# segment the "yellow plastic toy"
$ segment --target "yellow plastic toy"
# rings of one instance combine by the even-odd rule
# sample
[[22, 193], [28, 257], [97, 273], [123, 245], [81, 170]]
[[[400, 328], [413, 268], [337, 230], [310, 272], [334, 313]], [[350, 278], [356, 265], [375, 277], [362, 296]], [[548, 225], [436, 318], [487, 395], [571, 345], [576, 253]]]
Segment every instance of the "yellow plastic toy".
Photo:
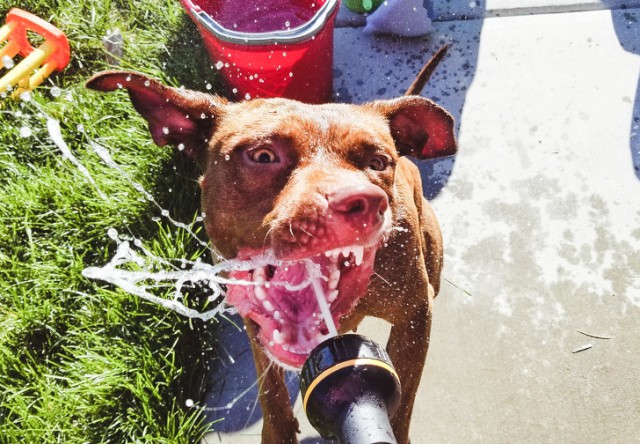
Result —
[[[54, 71], [62, 71], [70, 61], [70, 48], [66, 35], [51, 24], [32, 14], [14, 7], [7, 13], [6, 24], [0, 28], [0, 70], [8, 69], [5, 75], [0, 78], [0, 93], [4, 93], [9, 89], [13, 91], [12, 97], [17, 97], [24, 92], [30, 91], [39, 85]], [[36, 49], [29, 42], [29, 32], [36, 34], [45, 40]], [[13, 59], [16, 55], [24, 58], [16, 65]]]

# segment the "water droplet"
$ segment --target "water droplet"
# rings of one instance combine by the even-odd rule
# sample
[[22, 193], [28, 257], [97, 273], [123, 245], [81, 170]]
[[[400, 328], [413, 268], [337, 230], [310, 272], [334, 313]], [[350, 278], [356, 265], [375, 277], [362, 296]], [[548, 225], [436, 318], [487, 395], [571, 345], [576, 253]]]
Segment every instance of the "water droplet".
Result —
[[20, 136], [26, 138], [31, 136], [32, 134], [32, 130], [28, 127], [24, 126], [20, 128]]
[[288, 28], [290, 27], [291, 23], [288, 21], [285, 22], [285, 27]]
[[28, 91], [24, 91], [19, 96], [21, 100], [25, 102], [29, 102], [31, 99], [31, 93]]
[[251, 99], [251, 95], [248, 93], [245, 94], [245, 99], [248, 100], [250, 100]]
[[237, 94], [238, 91], [237, 88], [233, 88], [232, 91], [234, 94]]
[[218, 61], [215, 65], [216, 69], [220, 70], [221, 69], [224, 67], [224, 63], [222, 61]]
[[189, 408], [193, 407], [194, 403], [195, 402], [191, 399], [187, 399], [185, 402], [185, 406], [188, 408]]
[[78, 124], [76, 128], [78, 132], [84, 132], [84, 128], [85, 129], [83, 124]]
[[169, 135], [169, 128], [167, 127], [163, 127], [162, 130], [163, 134], [167, 135], [168, 133]]
[[226, 154], [228, 155], [225, 155], [225, 160], [228, 161], [230, 160], [230, 155]]
[[149, 85], [150, 87], [150, 82], [151, 81], [147, 80], [144, 82], [144, 86], [148, 87]]
[[209, 90], [211, 90], [212, 89], [212, 85], [209, 83], [206, 84], [206, 89]]
[[50, 89], [50, 93], [52, 96], [57, 98], [58, 97], [61, 95], [62, 91], [59, 87], [55, 86]]
[[6, 55], [2, 57], [2, 63], [4, 67], [4, 68], [9, 69], [13, 68], [15, 65], [15, 64], [12, 58], [7, 55]]
[[114, 228], [109, 228], [107, 232], [108, 237], [114, 240], [117, 240], [118, 236], [118, 233], [116, 229]]
[[177, 147], [179, 151], [183, 151], [185, 149], [185, 145], [183, 143], [179, 143]]

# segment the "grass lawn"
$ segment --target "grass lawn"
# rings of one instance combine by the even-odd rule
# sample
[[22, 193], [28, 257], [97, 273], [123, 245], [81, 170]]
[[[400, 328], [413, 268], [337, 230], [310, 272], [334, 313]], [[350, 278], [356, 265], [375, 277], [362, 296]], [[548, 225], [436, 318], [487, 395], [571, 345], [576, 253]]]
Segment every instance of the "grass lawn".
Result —
[[[102, 37], [117, 27], [124, 37], [124, 51], [120, 67], [145, 72], [170, 84], [205, 90], [216, 77], [196, 31], [177, 0], [0, 0], [0, 21], [12, 6], [19, 6], [62, 28], [70, 40], [73, 60], [63, 73], [54, 74], [26, 100], [0, 99], [0, 321], [0, 442], [50, 443], [147, 442], [196, 442], [204, 431], [199, 409], [186, 407], [191, 399], [197, 404], [205, 383], [204, 370], [211, 357], [208, 344], [216, 324], [195, 322], [105, 284], [84, 278], [81, 273], [87, 266], [102, 266], [113, 256], [116, 246], [106, 233], [111, 228], [133, 239], [139, 239], [152, 253], [164, 258], [207, 258], [207, 249], [163, 218], [160, 209], [123, 178], [123, 174], [106, 165], [91, 148], [91, 140], [108, 149], [113, 159], [133, 181], [140, 183], [174, 219], [191, 225], [199, 212], [195, 167], [175, 154], [153, 144], [142, 119], [137, 115], [124, 93], [102, 94], [84, 89], [84, 81], [95, 72], [115, 67], [107, 63]], [[72, 153], [87, 170], [85, 175], [54, 143], [46, 126], [49, 119], [59, 120], [62, 134]], [[202, 232], [196, 222], [191, 229]]]

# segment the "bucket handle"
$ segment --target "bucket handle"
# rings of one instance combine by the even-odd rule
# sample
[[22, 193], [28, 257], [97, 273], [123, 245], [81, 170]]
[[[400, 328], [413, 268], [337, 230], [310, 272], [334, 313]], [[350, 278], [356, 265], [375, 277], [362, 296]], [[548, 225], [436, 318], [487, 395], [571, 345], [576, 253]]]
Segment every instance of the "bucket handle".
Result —
[[305, 41], [319, 33], [329, 17], [337, 8], [339, 0], [327, 0], [318, 10], [308, 22], [298, 27], [286, 30], [257, 33], [242, 32], [229, 30], [216, 21], [206, 12], [196, 5], [190, 0], [183, 0], [183, 4], [187, 7], [192, 16], [206, 29], [222, 40], [231, 43], [243, 45], [252, 45], [292, 44]]

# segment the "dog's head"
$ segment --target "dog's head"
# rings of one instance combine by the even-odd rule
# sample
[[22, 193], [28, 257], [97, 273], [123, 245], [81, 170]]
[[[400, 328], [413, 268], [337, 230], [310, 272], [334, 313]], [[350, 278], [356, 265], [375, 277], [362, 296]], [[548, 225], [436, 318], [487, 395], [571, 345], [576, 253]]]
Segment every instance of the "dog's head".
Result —
[[431, 158], [454, 154], [453, 118], [443, 109], [425, 98], [413, 96], [374, 102], [360, 106], [340, 104], [310, 105], [284, 99], [259, 99], [233, 104], [216, 96], [170, 87], [136, 73], [104, 72], [89, 79], [88, 87], [102, 91], [127, 90], [135, 108], [148, 122], [153, 141], [160, 146], [172, 145], [194, 159], [201, 167], [202, 208], [209, 239], [225, 257], [254, 260], [257, 266], [249, 271], [234, 271], [233, 278], [252, 282], [256, 285], [229, 285], [227, 301], [259, 326], [259, 339], [272, 357], [281, 363], [295, 367], [301, 366], [310, 351], [327, 333], [313, 290], [305, 283], [310, 266], [323, 276], [320, 283], [327, 297], [334, 322], [349, 313], [366, 290], [376, 254], [399, 215], [396, 203], [395, 168], [400, 155]]

